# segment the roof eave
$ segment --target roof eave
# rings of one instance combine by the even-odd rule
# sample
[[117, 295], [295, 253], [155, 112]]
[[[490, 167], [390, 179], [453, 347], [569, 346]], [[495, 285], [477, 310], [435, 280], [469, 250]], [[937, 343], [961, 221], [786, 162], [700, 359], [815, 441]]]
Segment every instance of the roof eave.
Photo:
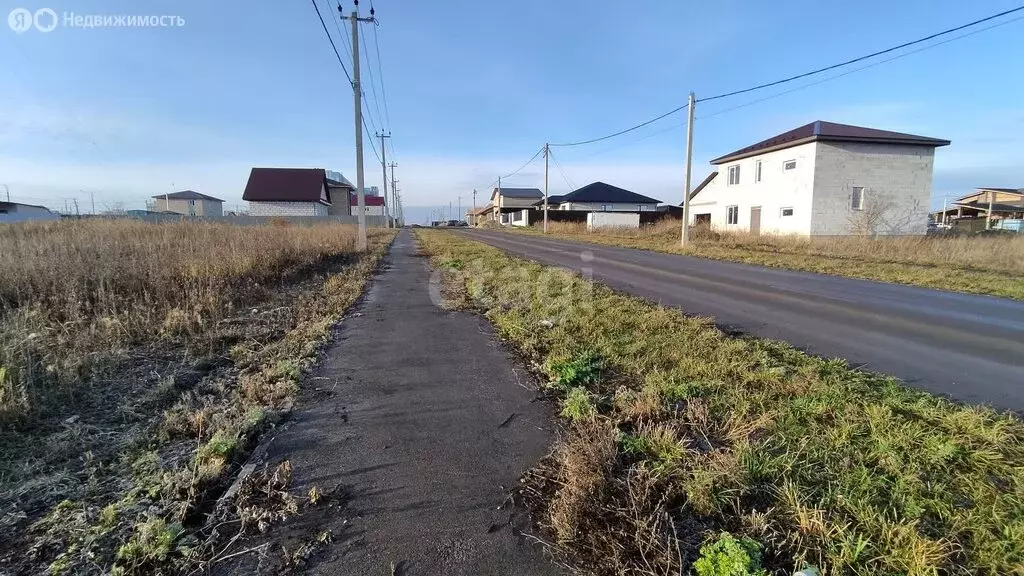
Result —
[[950, 145], [951, 141], [947, 140], [930, 138], [910, 139], [864, 137], [840, 136], [814, 135], [808, 137], [740, 154], [735, 153], [717, 158], [710, 161], [714, 166], [789, 148], [817, 141], [834, 142], [846, 142], [903, 145], [922, 146], [935, 148]]

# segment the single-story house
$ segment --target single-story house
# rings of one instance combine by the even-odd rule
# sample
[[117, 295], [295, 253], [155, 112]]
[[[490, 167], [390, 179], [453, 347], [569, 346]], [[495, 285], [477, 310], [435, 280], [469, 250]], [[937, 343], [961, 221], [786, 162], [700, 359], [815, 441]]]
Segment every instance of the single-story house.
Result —
[[[384, 216], [385, 198], [378, 195], [370, 195], [364, 188], [364, 204], [365, 214], [369, 216]], [[358, 199], [356, 193], [350, 193], [349, 198], [352, 215], [358, 215]]]
[[956, 199], [943, 211], [938, 211], [933, 214], [933, 221], [947, 223], [961, 222], [971, 219], [987, 219], [991, 208], [991, 220], [995, 222], [1008, 219], [1024, 219], [1024, 188], [1008, 188], [982, 187], [971, 193]]
[[26, 204], [21, 203], [0, 201], [0, 223], [7, 223], [42, 220], [60, 220], [60, 214], [51, 211], [47, 208], [43, 206]]
[[599, 212], [633, 212], [656, 211], [661, 201], [621, 188], [601, 182], [594, 182], [560, 197], [558, 204], [558, 210], [577, 210]]
[[221, 216], [223, 212], [223, 200], [190, 190], [169, 193], [152, 196], [155, 201], [155, 212], [173, 213], [191, 216]]
[[[564, 195], [549, 195], [547, 201], [549, 211], [550, 210], [557, 210], [562, 202]], [[543, 198], [534, 203], [533, 207], [534, 207], [542, 211], [545, 203]]]
[[492, 205], [488, 204], [488, 205], [468, 209], [466, 213], [466, 220], [469, 225], [478, 226], [488, 219], [493, 209]]
[[716, 229], [805, 235], [887, 234], [925, 234], [927, 230], [935, 148], [951, 144], [947, 140], [822, 121], [815, 121], [711, 160], [715, 170], [691, 193], [690, 224], [707, 223]]
[[249, 216], [310, 216], [351, 215], [350, 194], [356, 188], [339, 173], [333, 171], [329, 179], [326, 169], [296, 168], [252, 168], [242, 199], [249, 203]]
[[491, 220], [508, 223], [509, 219], [508, 214], [531, 208], [536, 201], [543, 198], [543, 194], [538, 188], [515, 188], [495, 187], [490, 197], [491, 213]]

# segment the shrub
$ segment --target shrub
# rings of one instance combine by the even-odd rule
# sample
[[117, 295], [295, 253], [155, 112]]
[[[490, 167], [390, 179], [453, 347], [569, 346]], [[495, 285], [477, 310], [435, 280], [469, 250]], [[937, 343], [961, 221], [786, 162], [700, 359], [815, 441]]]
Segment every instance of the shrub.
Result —
[[700, 556], [694, 565], [697, 576], [767, 576], [767, 572], [761, 567], [761, 546], [752, 539], [744, 537], [737, 539], [728, 533], [722, 533], [716, 541], [701, 548]]

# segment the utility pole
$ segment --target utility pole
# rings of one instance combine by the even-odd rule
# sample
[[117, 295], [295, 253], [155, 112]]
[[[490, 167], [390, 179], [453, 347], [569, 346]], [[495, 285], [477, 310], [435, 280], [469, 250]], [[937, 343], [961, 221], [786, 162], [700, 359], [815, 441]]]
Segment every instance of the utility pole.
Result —
[[477, 191], [475, 188], [473, 191], [473, 208], [475, 211], [476, 207], [476, 203]]
[[947, 205], [948, 195], [944, 195], [943, 200], [943, 206], [942, 211], [940, 217], [940, 223], [945, 224], [946, 222], [946, 211]]
[[[397, 182], [395, 179], [394, 170], [397, 165], [393, 160], [389, 165], [391, 169], [391, 175], [392, 189], [391, 198], [394, 202], [396, 213], [395, 215], [396, 219], [396, 227], [398, 222], [397, 217], [398, 202], [397, 197]], [[385, 182], [385, 195], [387, 195], [386, 184]]]
[[501, 184], [501, 178], [499, 175], [498, 180], [498, 186], [497, 191], [498, 205], [497, 220], [500, 224], [501, 218], [501, 210], [503, 203], [502, 199]]
[[544, 191], [543, 220], [543, 233], [547, 234], [548, 228], [548, 174], [549, 162], [550, 148], [548, 143], [546, 143], [544, 148], [545, 168]]
[[383, 177], [383, 191], [385, 210], [385, 214], [384, 214], [387, 227], [391, 229], [392, 225], [391, 218], [388, 212], [393, 210], [389, 209], [387, 183], [387, 172], [386, 153], [385, 138], [391, 138], [390, 133], [386, 134], [382, 132], [376, 135], [380, 138], [381, 144], [381, 149], [382, 157], [381, 157]]
[[681, 238], [681, 246], [686, 247], [689, 242], [689, 220], [691, 181], [692, 159], [692, 147], [694, 118], [695, 96], [693, 92], [690, 92], [688, 102], [688, 114], [686, 148], [685, 180], [684, 189], [683, 212]]
[[458, 202], [457, 206], [456, 219], [461, 221], [463, 214], [462, 216], [461, 209], [461, 195], [458, 195]]
[[993, 207], [994, 193], [995, 192], [989, 191], [988, 194], [989, 201], [988, 205], [988, 209], [986, 217], [986, 230], [991, 229], [991, 220]]
[[[357, 251], [365, 251], [367, 247], [367, 239], [365, 203], [363, 153], [363, 134], [361, 100], [360, 65], [358, 31], [360, 22], [374, 22], [372, 7], [370, 18], [359, 18], [358, 13], [358, 0], [354, 1], [355, 8], [349, 17], [352, 31], [353, 77], [352, 81], [354, 100], [357, 188], [358, 226]], [[337, 8], [343, 17], [343, 11], [340, 3]]]
[[10, 200], [10, 195], [9, 186], [6, 184], [0, 184], [1, 185], [5, 188], [6, 194], [6, 200], [9, 204]]
[[96, 214], [95, 207], [94, 192], [90, 191], [91, 209], [91, 214], [94, 215]]
[[450, 200], [448, 209], [447, 220], [451, 220], [452, 218], [452, 204]]

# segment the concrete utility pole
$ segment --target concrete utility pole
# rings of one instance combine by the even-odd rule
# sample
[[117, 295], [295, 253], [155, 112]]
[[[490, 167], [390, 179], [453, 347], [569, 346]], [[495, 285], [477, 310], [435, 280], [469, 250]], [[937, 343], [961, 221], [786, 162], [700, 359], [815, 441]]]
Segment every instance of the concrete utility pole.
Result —
[[[392, 186], [391, 199], [394, 203], [394, 205], [396, 212], [394, 215], [396, 219], [396, 227], [398, 220], [397, 211], [398, 207], [397, 192], [397, 182], [395, 178], [394, 170], [397, 165], [393, 160], [389, 165], [391, 169], [391, 178]], [[387, 195], [386, 184], [385, 185], [385, 195]]]
[[461, 221], [463, 215], [461, 211], [461, 195], [457, 195], [458, 200], [456, 216], [456, 219]]
[[[369, 18], [359, 18], [358, 13], [358, 0], [355, 1], [355, 8], [349, 17], [352, 31], [353, 81], [352, 81], [354, 100], [356, 155], [358, 224], [357, 251], [363, 251], [367, 250], [367, 239], [365, 203], [363, 153], [363, 134], [361, 100], [360, 65], [358, 31], [360, 22], [375, 22], [373, 15]], [[343, 12], [339, 3], [339, 12]]]
[[477, 191], [475, 188], [473, 191], [473, 208], [475, 212], [476, 207], [476, 203]]
[[5, 188], [6, 194], [6, 200], [9, 204], [10, 200], [10, 195], [9, 186], [5, 184], [0, 184], [1, 185]]
[[497, 194], [498, 204], [497, 221], [501, 221], [501, 210], [503, 203], [502, 199], [501, 184], [501, 178], [499, 175], [498, 179], [498, 183]]
[[940, 218], [940, 223], [945, 224], [946, 222], [946, 211], [947, 205], [948, 195], [944, 195], [943, 200], [943, 206]]
[[692, 149], [695, 97], [694, 93], [690, 91], [688, 102], [688, 116], [687, 131], [685, 176], [683, 207], [682, 229], [681, 234], [681, 246], [685, 247], [689, 242], [689, 220], [691, 181], [692, 159]]
[[991, 221], [993, 206], [994, 196], [995, 192], [989, 190], [988, 195], [989, 199], [987, 215], [986, 216], [986, 230], [991, 229]]
[[391, 138], [390, 133], [386, 134], [382, 132], [376, 135], [380, 138], [381, 144], [381, 156], [383, 179], [384, 213], [386, 225], [390, 229], [392, 226], [391, 217], [389, 213], [391, 209], [388, 201], [387, 172], [386, 153], [385, 138]]
[[546, 142], [544, 149], [545, 167], [544, 190], [543, 221], [543, 233], [547, 234], [548, 228], [548, 187], [549, 157], [550, 151], [549, 144]]

